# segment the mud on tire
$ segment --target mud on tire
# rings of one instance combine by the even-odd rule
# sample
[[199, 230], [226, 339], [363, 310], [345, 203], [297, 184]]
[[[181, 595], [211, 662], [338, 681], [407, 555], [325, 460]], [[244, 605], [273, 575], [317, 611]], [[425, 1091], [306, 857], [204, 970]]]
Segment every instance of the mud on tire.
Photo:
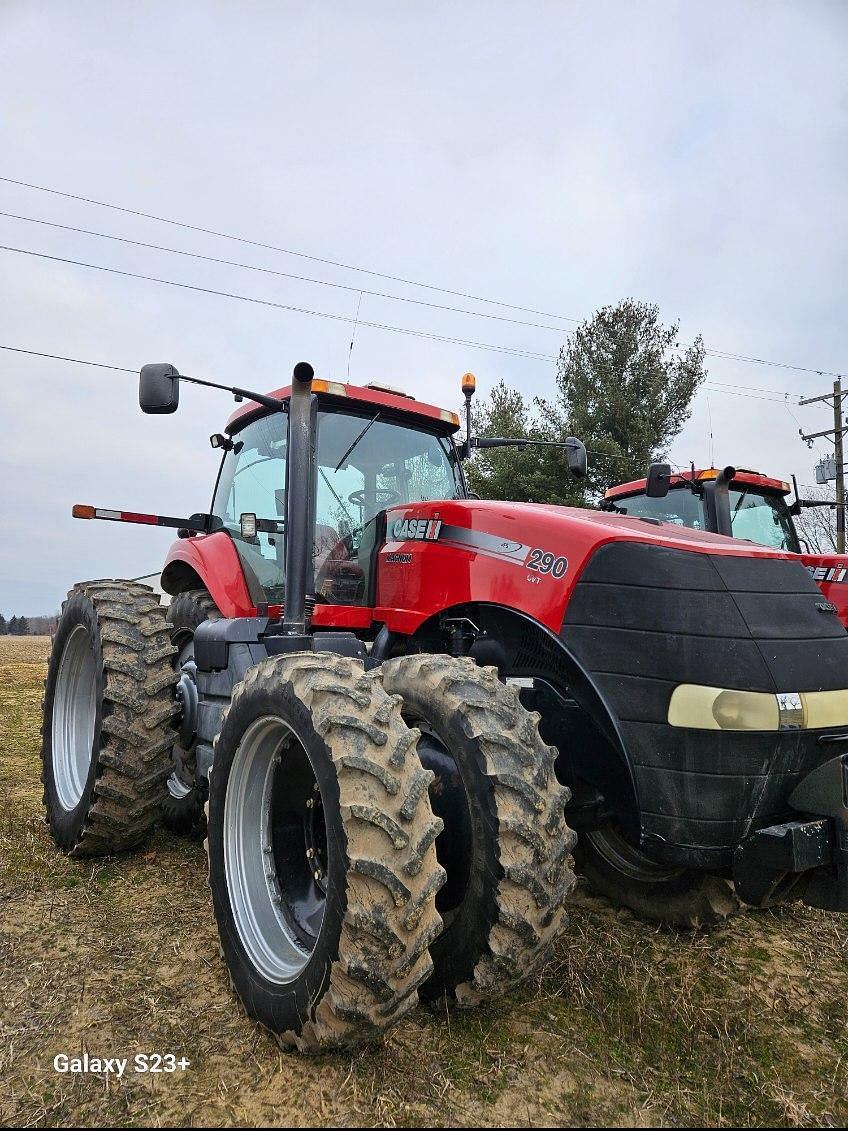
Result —
[[691, 928], [712, 926], [742, 910], [731, 881], [718, 876], [685, 869], [675, 869], [657, 864], [627, 840], [615, 826], [608, 825], [596, 831], [581, 834], [575, 855], [578, 873], [587, 879], [591, 888], [617, 905], [625, 907], [641, 918], [675, 927]]
[[427, 791], [434, 776], [421, 766], [416, 755], [417, 733], [404, 725], [398, 697], [390, 697], [364, 673], [360, 662], [327, 653], [271, 657], [251, 669], [235, 690], [216, 743], [207, 809], [210, 882], [222, 949], [233, 985], [250, 1015], [276, 1034], [282, 1043], [309, 1052], [374, 1040], [418, 1003], [418, 988], [432, 972], [429, 948], [442, 930], [434, 899], [446, 876], [437, 862], [434, 843], [443, 823], [432, 814]]
[[52, 645], [45, 690], [42, 730], [42, 777], [47, 820], [54, 842], [72, 856], [101, 855], [134, 848], [144, 840], [158, 819], [174, 735], [170, 723], [175, 713], [173, 653], [165, 618], [157, 597], [149, 587], [130, 581], [102, 580], [75, 585], [64, 604]]
[[[446, 831], [436, 844], [440, 860], [448, 870], [448, 882], [436, 904], [445, 921], [445, 930], [431, 948], [435, 972], [422, 989], [422, 997], [432, 999], [447, 993], [469, 1002], [480, 996], [495, 996], [532, 973], [565, 923], [565, 901], [575, 882], [570, 854], [577, 838], [565, 823], [564, 807], [571, 794], [554, 777], [555, 749], [544, 744], [538, 732], [539, 716], [524, 709], [516, 687], [500, 683], [495, 668], [480, 668], [471, 660], [423, 654], [388, 660], [374, 673], [388, 692], [402, 696], [406, 721], [424, 732], [418, 749], [427, 764], [447, 766], [431, 790], [434, 810], [445, 815]], [[428, 741], [435, 741], [453, 761], [453, 770], [437, 750], [427, 750]], [[464, 799], [466, 816], [458, 814]]]

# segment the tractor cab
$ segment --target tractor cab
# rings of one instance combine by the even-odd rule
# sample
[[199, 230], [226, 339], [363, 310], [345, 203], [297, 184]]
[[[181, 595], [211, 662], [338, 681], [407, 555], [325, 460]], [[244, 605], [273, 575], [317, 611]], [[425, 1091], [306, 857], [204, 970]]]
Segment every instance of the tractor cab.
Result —
[[[312, 580], [307, 586], [318, 602], [350, 606], [372, 604], [375, 555], [388, 507], [465, 497], [465, 483], [453, 435], [459, 427], [459, 417], [389, 388], [374, 385], [363, 387], [318, 380], [311, 385], [315, 398], [315, 451], [304, 506], [309, 508]], [[276, 412], [250, 405], [233, 414], [226, 427], [227, 437], [215, 437], [225, 450], [212, 504], [213, 528], [226, 531], [233, 541], [247, 580], [263, 595], [255, 604], [282, 605], [285, 588], [285, 524], [289, 471], [289, 417], [283, 406]], [[290, 387], [273, 394], [285, 405], [291, 396]]]
[[801, 544], [794, 524], [792, 506], [787, 500], [790, 484], [746, 469], [720, 469], [710, 468], [666, 476], [667, 494], [648, 494], [648, 480], [644, 479], [618, 485], [606, 490], [601, 509], [618, 514], [658, 520], [698, 530], [723, 533], [775, 549], [801, 553]]

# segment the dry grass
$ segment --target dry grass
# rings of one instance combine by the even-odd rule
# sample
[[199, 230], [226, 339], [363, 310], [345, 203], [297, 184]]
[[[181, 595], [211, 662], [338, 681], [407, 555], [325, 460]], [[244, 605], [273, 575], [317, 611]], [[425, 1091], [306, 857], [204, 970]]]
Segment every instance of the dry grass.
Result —
[[[712, 935], [681, 935], [653, 930], [585, 895], [578, 897], [569, 929], [538, 983], [490, 1009], [433, 1013], [421, 1009], [374, 1052], [307, 1060], [281, 1052], [243, 1013], [230, 994], [220, 961], [206, 889], [202, 848], [158, 834], [143, 854], [92, 863], [71, 862], [53, 849], [43, 824], [38, 777], [39, 707], [47, 640], [1, 638], [0, 643], [0, 796], [4, 797], [0, 852], [0, 1123], [29, 1126], [308, 1125], [821, 1125], [844, 1126], [848, 1117], [848, 1037], [846, 1025], [848, 919], [802, 909], [743, 916]], [[131, 1057], [137, 1051], [173, 1052], [190, 1058], [191, 1068], [177, 1076], [68, 1077], [52, 1071], [55, 1052]]]

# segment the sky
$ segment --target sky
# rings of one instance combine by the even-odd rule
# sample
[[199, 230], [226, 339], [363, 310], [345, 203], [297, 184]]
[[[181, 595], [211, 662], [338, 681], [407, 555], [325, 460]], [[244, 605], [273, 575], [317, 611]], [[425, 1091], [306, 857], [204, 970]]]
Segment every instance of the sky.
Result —
[[[306, 358], [323, 377], [387, 382], [443, 407], [459, 408], [459, 377], [472, 369], [483, 394], [501, 379], [531, 395], [552, 393], [556, 353], [574, 322], [627, 296], [658, 304], [663, 322], [679, 321], [682, 341], [702, 333], [707, 348], [848, 375], [848, 4], [799, 0], [795, 3], [547, 2], [505, 3], [273, 2], [0, 0], [0, 175], [299, 252], [262, 250], [0, 181], [0, 210], [337, 283], [334, 287], [208, 263], [0, 216], [0, 244], [343, 316], [476, 342], [542, 354], [542, 360], [358, 325], [350, 353], [352, 323], [218, 297], [0, 249], [0, 343], [136, 369], [148, 361], [170, 361], [183, 372], [267, 390], [285, 384], [293, 363]], [[148, 574], [161, 568], [170, 537], [143, 527], [71, 520], [73, 502], [179, 515], [208, 509], [218, 459], [207, 438], [222, 427], [233, 405], [226, 394], [185, 385], [176, 416], [141, 415], [135, 376], [0, 351], [0, 612], [29, 615], [51, 612], [77, 579]], [[826, 441], [810, 452], [797, 433], [828, 428], [827, 405], [797, 407], [797, 398], [830, 391], [831, 376], [709, 357], [709, 380], [669, 455], [678, 464], [733, 463], [809, 483]], [[363, 294], [362, 289], [547, 324], [546, 330]], [[361, 268], [558, 316], [536, 317], [353, 270]], [[745, 386], [747, 395], [733, 395], [719, 383]]]

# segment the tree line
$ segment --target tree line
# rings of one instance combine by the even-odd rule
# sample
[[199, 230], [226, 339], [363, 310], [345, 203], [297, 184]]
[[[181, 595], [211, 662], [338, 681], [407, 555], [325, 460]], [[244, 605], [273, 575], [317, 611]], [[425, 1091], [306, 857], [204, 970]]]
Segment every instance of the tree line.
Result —
[[56, 629], [58, 616], [44, 616], [30, 617], [13, 615], [9, 620], [0, 612], [0, 636], [51, 635]]

